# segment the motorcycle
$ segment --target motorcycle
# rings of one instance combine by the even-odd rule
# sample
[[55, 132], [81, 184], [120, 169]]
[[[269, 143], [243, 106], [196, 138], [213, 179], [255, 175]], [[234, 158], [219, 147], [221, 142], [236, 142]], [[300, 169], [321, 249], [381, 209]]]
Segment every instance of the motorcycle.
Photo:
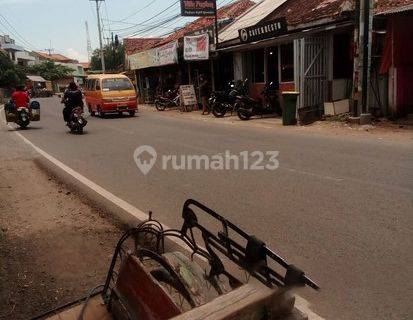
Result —
[[231, 114], [236, 111], [236, 106], [237, 96], [242, 95], [245, 91], [245, 81], [240, 83], [236, 83], [235, 81], [230, 81], [227, 90], [221, 91], [216, 91], [212, 93], [209, 99], [209, 105], [211, 106], [213, 115], [216, 117], [224, 117], [227, 112], [231, 112]]
[[36, 101], [30, 102], [30, 108], [29, 105], [22, 107], [16, 107], [13, 101], [9, 101], [5, 106], [6, 122], [13, 122], [17, 124], [21, 129], [25, 129], [29, 125], [31, 121], [40, 121], [40, 103]]
[[281, 109], [278, 97], [278, 89], [275, 83], [273, 82], [267, 84], [261, 94], [265, 98], [262, 100], [257, 100], [250, 97], [246, 95], [237, 96], [237, 100], [236, 105], [238, 117], [242, 120], [249, 120], [253, 116], [257, 115], [274, 114], [282, 115], [282, 109]]
[[87, 125], [87, 121], [84, 117], [84, 115], [83, 108], [79, 107], [77, 107], [73, 109], [71, 113], [69, 122], [67, 124], [72, 133], [83, 133], [83, 128]]
[[174, 89], [176, 90], [168, 90], [164, 96], [160, 95], [158, 95], [155, 99], [155, 106], [158, 111], [163, 111], [167, 108], [173, 108], [177, 107], [178, 109], [180, 106], [180, 94], [178, 89]]

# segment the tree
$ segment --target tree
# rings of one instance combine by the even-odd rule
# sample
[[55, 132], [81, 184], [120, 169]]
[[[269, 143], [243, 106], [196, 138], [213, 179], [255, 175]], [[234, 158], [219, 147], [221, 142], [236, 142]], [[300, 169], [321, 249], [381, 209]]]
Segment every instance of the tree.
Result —
[[[125, 53], [123, 44], [117, 43], [119, 42], [115, 42], [108, 45], [104, 46], [104, 56], [106, 69], [109, 71], [122, 71], [125, 63]], [[98, 48], [93, 53], [91, 60], [91, 70], [94, 71], [102, 70], [100, 51]]]
[[9, 89], [13, 88], [18, 85], [23, 84], [26, 76], [24, 70], [21, 66], [14, 65], [7, 55], [0, 53], [0, 87], [9, 88]]
[[39, 64], [27, 67], [27, 73], [29, 74], [38, 75], [49, 81], [55, 80], [63, 78], [70, 76], [73, 72], [74, 70], [73, 69], [63, 65], [58, 65], [51, 61], [45, 61]]

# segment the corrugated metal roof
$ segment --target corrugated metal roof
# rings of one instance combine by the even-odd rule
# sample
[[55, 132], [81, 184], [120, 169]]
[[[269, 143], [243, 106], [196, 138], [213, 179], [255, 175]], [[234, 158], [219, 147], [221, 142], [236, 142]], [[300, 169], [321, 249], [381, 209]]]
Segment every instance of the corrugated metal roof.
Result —
[[242, 15], [234, 22], [228, 26], [223, 29], [219, 34], [219, 38], [220, 42], [228, 41], [234, 39], [238, 37], [238, 30], [246, 27], [255, 25], [262, 20], [277, 8], [288, 0], [263, 0]]

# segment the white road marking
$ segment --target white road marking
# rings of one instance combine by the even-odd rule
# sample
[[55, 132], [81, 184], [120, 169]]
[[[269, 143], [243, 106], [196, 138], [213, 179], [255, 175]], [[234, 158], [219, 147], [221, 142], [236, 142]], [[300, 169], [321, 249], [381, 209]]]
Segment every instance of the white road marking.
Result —
[[280, 165], [280, 169], [284, 169], [289, 171], [292, 172], [315, 177], [328, 180], [339, 182], [344, 181], [344, 179], [342, 178], [333, 177], [310, 172], [297, 169], [296, 169], [282, 165]]
[[[14, 133], [18, 136], [28, 145], [53, 164], [86, 186], [125, 211], [140, 221], [144, 221], [149, 219], [149, 215], [120, 198], [116, 196], [107, 190], [82, 175], [69, 167], [54, 157], [35, 145], [21, 134], [16, 131]], [[310, 304], [307, 300], [295, 294], [296, 300], [295, 308], [308, 315], [308, 320], [325, 320], [325, 319], [317, 315], [309, 308]], [[184, 243], [177, 239], [171, 238], [174, 243], [188, 251], [188, 247]], [[5, 121], [3, 114], [4, 107], [0, 106], [0, 117]], [[163, 224], [162, 225], [164, 229], [171, 229], [167, 225]], [[6, 124], [12, 128], [11, 124]]]

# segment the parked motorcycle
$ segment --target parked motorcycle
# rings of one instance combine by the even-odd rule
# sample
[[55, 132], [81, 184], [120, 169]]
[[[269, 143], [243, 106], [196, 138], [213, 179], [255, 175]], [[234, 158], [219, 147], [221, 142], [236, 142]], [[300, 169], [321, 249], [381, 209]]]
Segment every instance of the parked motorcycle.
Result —
[[180, 94], [178, 89], [174, 89], [176, 90], [169, 90], [164, 94], [166, 95], [158, 95], [155, 99], [155, 106], [158, 111], [163, 111], [167, 108], [179, 108], [180, 106]]
[[22, 107], [18, 107], [17, 109], [13, 101], [9, 101], [11, 102], [6, 103], [5, 107], [6, 121], [9, 122], [13, 122], [17, 124], [20, 128], [25, 129], [29, 125], [31, 121], [40, 121], [40, 103], [36, 101], [31, 101], [29, 109], [29, 105]]
[[81, 107], [77, 107], [72, 110], [70, 117], [70, 119], [67, 125], [70, 129], [72, 133], [83, 133], [83, 128], [87, 125], [87, 121], [84, 117], [84, 113], [82, 108]]
[[261, 94], [264, 99], [257, 100], [250, 97], [246, 95], [241, 95], [237, 97], [236, 107], [238, 116], [241, 120], [249, 120], [253, 116], [257, 115], [274, 114], [282, 115], [282, 109], [281, 109], [278, 97], [278, 89], [274, 82], [272, 82], [267, 84]]
[[212, 109], [212, 112], [215, 117], [224, 117], [227, 112], [231, 112], [231, 114], [236, 111], [235, 107], [236, 107], [237, 96], [244, 94], [245, 90], [245, 82], [240, 82], [230, 81], [227, 89], [223, 91], [216, 91], [212, 93], [209, 99], [209, 104]]

